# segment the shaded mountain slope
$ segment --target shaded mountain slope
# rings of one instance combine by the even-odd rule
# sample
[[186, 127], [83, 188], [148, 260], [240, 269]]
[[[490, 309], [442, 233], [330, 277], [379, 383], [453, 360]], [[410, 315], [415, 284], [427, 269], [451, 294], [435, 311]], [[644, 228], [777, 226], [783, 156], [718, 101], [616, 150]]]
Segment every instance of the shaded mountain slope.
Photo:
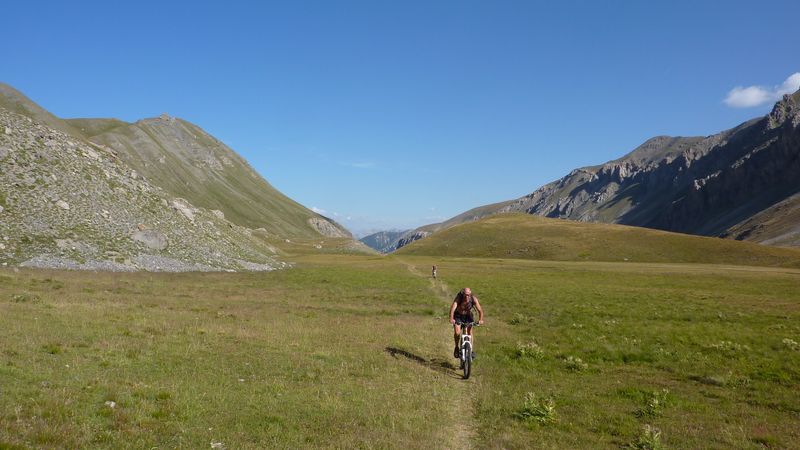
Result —
[[398, 242], [410, 230], [402, 230], [398, 231], [382, 231], [371, 234], [360, 239], [360, 242], [377, 251], [383, 253], [388, 253], [394, 251], [397, 247]]
[[775, 246], [800, 247], [800, 194], [796, 194], [764, 210], [729, 229], [726, 236], [738, 240], [747, 240]]

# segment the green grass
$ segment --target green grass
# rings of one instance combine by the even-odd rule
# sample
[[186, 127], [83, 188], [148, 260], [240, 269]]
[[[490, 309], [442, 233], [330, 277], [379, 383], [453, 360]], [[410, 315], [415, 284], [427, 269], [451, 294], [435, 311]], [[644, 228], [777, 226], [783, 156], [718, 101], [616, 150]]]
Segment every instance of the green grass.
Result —
[[129, 123], [116, 119], [89, 119], [77, 118], [75, 119], [64, 119], [65, 122], [81, 132], [84, 138], [90, 138], [96, 135], [108, 132], [116, 128], [129, 126]]
[[[766, 440], [775, 448], [788, 448], [800, 441], [800, 354], [791, 336], [800, 336], [800, 271], [694, 265], [637, 265], [621, 263], [583, 263], [453, 259], [423, 259], [416, 263], [420, 271], [437, 262], [441, 279], [452, 287], [471, 286], [488, 314], [487, 326], [478, 330], [476, 348], [481, 356], [474, 372], [482, 388], [476, 392], [476, 420], [480, 436], [492, 437], [482, 443], [491, 448], [523, 448], [533, 443], [542, 448], [611, 448], [647, 442], [656, 438], [644, 432], [646, 425], [659, 429], [659, 442], [669, 448], [756, 448]], [[514, 418], [527, 412], [541, 412], [542, 399], [551, 399], [555, 405], [552, 424]], [[533, 341], [542, 354], [531, 357], [520, 355], [520, 348]], [[538, 410], [531, 407], [530, 394], [536, 395]]]
[[673, 262], [776, 266], [800, 268], [800, 249], [772, 247], [746, 242], [695, 236], [636, 227], [572, 221], [546, 218], [525, 214], [501, 214], [477, 221], [452, 227], [415, 242], [397, 251], [399, 255], [438, 255], [454, 257], [511, 258], [542, 260], [583, 261]]
[[[478, 448], [727, 448], [791, 447], [800, 437], [800, 272], [792, 269], [715, 266], [711, 265], [560, 262], [491, 259], [317, 255], [295, 256], [295, 269], [257, 274], [118, 274], [0, 270], [0, 448], [84, 448], [155, 447], [210, 448], [211, 442], [222, 442], [226, 448], [461, 448], [468, 439]], [[461, 286], [471, 286], [487, 312], [487, 324], [476, 332], [477, 361], [469, 381], [460, 380], [451, 354], [452, 336], [446, 317], [449, 300]], [[438, 264], [440, 279], [434, 282], [426, 277], [431, 264]]]
[[[367, 259], [348, 264], [306, 265], [301, 269], [263, 274], [223, 275], [125, 275], [60, 272], [0, 272], [0, 445], [79, 447], [165, 447], [209, 448], [210, 442], [223, 442], [227, 448], [370, 447], [407, 446], [447, 439], [445, 422], [450, 416], [447, 402], [461, 387], [430, 359], [441, 355], [441, 328], [433, 325], [433, 311], [441, 306], [422, 280], [395, 265], [376, 267]], [[423, 358], [424, 365], [413, 359], [386, 350], [393, 349]], [[423, 335], [405, 333], [407, 327], [423, 331]]]

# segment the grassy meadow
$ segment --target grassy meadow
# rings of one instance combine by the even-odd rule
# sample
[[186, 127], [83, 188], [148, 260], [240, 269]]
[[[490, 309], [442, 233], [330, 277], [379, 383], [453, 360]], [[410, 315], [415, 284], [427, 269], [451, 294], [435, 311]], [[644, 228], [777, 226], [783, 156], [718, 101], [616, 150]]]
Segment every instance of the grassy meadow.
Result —
[[[800, 271], [795, 269], [713, 265], [529, 261], [525, 260], [309, 254], [296, 257], [293, 269], [264, 273], [172, 274], [120, 274], [21, 270], [0, 270], [0, 448], [792, 448], [800, 441]], [[471, 380], [461, 380], [452, 354], [452, 333], [446, 317], [451, 296], [462, 286], [471, 286], [487, 312], [487, 325], [476, 331], [477, 360]], [[432, 263], [439, 265], [439, 280], [428, 278]]]

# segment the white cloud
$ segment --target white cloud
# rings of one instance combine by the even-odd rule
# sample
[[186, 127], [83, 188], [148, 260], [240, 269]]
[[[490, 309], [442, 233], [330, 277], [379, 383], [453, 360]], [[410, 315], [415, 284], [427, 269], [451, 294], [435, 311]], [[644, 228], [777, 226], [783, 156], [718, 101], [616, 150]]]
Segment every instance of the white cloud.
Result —
[[782, 84], [775, 86], [771, 88], [757, 85], [745, 87], [737, 86], [730, 91], [724, 101], [728, 106], [736, 108], [745, 108], [758, 106], [779, 100], [783, 95], [793, 93], [800, 88], [800, 72], [796, 72], [788, 77]]
[[319, 208], [315, 206], [312, 206], [310, 209], [314, 212], [318, 214], [323, 215], [327, 214], [327, 211], [323, 209]]
[[786, 94], [791, 94], [797, 91], [800, 87], [800, 72], [796, 72], [787, 78], [777, 91], [778, 96], [781, 97]]

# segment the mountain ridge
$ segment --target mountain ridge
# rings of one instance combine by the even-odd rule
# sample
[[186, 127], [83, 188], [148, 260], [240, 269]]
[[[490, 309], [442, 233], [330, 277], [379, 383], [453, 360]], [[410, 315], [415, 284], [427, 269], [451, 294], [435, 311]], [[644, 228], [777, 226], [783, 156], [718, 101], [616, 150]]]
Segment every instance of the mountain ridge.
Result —
[[[774, 218], [763, 223], [751, 223], [750, 227], [761, 227], [762, 233], [732, 232], [735, 228], [790, 197], [800, 191], [800, 141], [800, 90], [777, 101], [769, 114], [746, 121], [733, 128], [708, 136], [683, 137], [657, 136], [649, 139], [622, 157], [602, 164], [575, 169], [565, 176], [547, 184], [520, 198], [476, 208], [441, 223], [428, 225], [418, 228], [414, 237], [421, 238], [456, 224], [498, 213], [515, 212], [580, 221], [623, 224], [707, 236], [715, 236], [760, 241], [761, 237], [771, 245], [799, 245], [800, 223], [788, 224]], [[787, 228], [780, 239], [764, 228], [776, 226]], [[797, 201], [784, 206], [783, 218], [795, 217], [785, 213], [785, 208], [796, 208]]]
[[324, 252], [320, 238], [327, 238], [342, 251], [363, 251], [342, 226], [301, 206], [272, 187], [241, 156], [193, 123], [163, 115], [131, 123], [115, 119], [59, 119], [8, 85], [0, 84], [0, 227], [0, 261], [4, 265], [119, 271], [140, 270], [194, 271], [199, 270], [270, 270], [288, 265], [281, 259], [282, 251], [273, 244], [296, 239], [317, 241], [306, 245]]

